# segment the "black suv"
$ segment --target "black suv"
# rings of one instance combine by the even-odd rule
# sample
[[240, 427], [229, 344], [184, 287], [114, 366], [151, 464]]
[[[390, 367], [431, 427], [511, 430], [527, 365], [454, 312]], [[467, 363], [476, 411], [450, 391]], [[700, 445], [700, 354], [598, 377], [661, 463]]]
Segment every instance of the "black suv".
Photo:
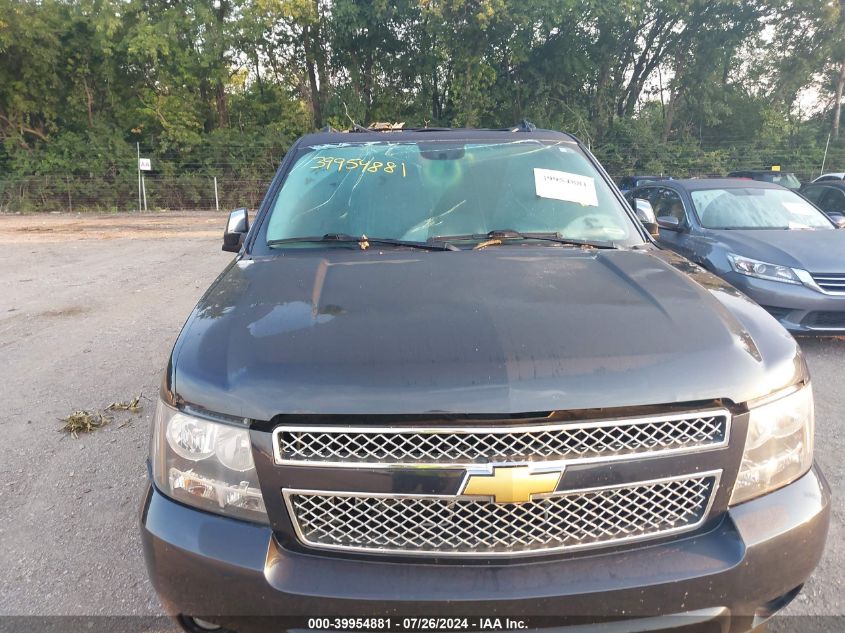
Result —
[[302, 138], [289, 150], [251, 225], [244, 209], [231, 213], [223, 247], [238, 253], [201, 299], [177, 339], [164, 378], [151, 441], [150, 482], [142, 503], [143, 540], [151, 579], [165, 607], [188, 628], [364, 630], [472, 630], [498, 628], [539, 628], [623, 619], [615, 625], [631, 632], [688, 626], [692, 630], [744, 631], [756, 626], [794, 598], [822, 555], [830, 509], [828, 486], [813, 463], [813, 399], [807, 367], [795, 341], [772, 317], [733, 288], [672, 252], [658, 249], [600, 165], [578, 140], [566, 134], [524, 127], [507, 130], [423, 130], [316, 134]]

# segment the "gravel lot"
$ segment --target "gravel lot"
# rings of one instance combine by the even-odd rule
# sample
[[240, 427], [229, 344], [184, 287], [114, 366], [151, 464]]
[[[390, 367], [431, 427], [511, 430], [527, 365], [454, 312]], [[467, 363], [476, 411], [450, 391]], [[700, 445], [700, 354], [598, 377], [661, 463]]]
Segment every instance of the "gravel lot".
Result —
[[[116, 412], [112, 423], [96, 433], [73, 439], [60, 432], [61, 419], [77, 409], [101, 409], [116, 401], [126, 401], [141, 393], [154, 399], [171, 345], [191, 307], [232, 255], [219, 251], [224, 215], [191, 213], [135, 216], [0, 216], [0, 345], [4, 411], [0, 418], [4, 450], [0, 471], [0, 615], [155, 616], [163, 613], [145, 573], [137, 524], [138, 505], [145, 477], [145, 461], [153, 400], [144, 399], [141, 413]], [[840, 429], [845, 419], [845, 390], [842, 385], [845, 362], [845, 339], [802, 340], [814, 378], [817, 410], [816, 456], [836, 493], [832, 527], [823, 561], [797, 601], [787, 610], [790, 615], [845, 615], [845, 494], [845, 443]], [[771, 627], [774, 631], [843, 630], [843, 618], [815, 620], [784, 617]], [[175, 630], [160, 620], [144, 630]]]

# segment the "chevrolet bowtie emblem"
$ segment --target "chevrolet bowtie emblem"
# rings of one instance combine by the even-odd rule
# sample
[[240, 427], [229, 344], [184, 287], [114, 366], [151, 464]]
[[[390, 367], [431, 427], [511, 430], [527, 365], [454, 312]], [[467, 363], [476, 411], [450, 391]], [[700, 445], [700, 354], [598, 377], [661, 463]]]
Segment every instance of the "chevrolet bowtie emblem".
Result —
[[554, 492], [563, 473], [562, 469], [549, 472], [531, 472], [530, 466], [505, 466], [503, 467], [494, 467], [492, 474], [468, 474], [461, 495], [475, 495], [492, 497], [496, 503], [521, 503], [531, 501], [531, 495]]

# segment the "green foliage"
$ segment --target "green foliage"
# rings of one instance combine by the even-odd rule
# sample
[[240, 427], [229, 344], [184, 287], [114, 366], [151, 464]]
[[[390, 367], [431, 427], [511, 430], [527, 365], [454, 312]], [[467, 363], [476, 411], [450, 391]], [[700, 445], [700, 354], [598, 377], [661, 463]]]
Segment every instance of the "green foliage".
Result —
[[[819, 169], [829, 131], [836, 135], [845, 73], [845, 14], [840, 3], [823, 0], [618, 0], [194, 0], [190, 2], [135, 0], [0, 0], [0, 209], [130, 208], [137, 205], [136, 142], [156, 169], [145, 179], [152, 207], [208, 206], [214, 201], [209, 184], [217, 176], [223, 205], [253, 204], [290, 143], [302, 133], [327, 124], [341, 128], [378, 121], [405, 121], [407, 125], [506, 126], [526, 118], [541, 126], [568, 130], [586, 141], [614, 175], [637, 172], [705, 175], [778, 163], [807, 177]], [[845, 168], [845, 140], [833, 139], [827, 161], [828, 167]], [[802, 113], [800, 94], [809, 88], [820, 92], [822, 108]]]

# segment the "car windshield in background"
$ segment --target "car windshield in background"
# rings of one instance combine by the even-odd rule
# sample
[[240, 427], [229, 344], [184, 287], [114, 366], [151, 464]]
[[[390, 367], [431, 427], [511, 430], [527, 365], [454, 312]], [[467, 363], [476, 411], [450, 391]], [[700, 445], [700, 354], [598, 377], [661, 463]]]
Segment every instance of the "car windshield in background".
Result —
[[746, 188], [692, 190], [691, 195], [702, 226], [712, 229], [834, 229], [833, 225], [822, 213], [801, 197], [790, 191], [782, 189]]
[[786, 172], [783, 173], [775, 172], [760, 174], [759, 180], [777, 184], [790, 189], [798, 189], [801, 185], [801, 183], [794, 174]]
[[626, 211], [588, 160], [572, 142], [542, 142], [535, 140], [479, 141], [464, 142], [444, 141], [345, 143], [306, 148], [296, 160], [274, 202], [266, 234], [268, 245], [279, 245], [279, 240], [336, 235], [419, 242], [452, 236], [483, 236], [492, 231], [553, 234], [563, 238], [630, 246], [644, 242]]

